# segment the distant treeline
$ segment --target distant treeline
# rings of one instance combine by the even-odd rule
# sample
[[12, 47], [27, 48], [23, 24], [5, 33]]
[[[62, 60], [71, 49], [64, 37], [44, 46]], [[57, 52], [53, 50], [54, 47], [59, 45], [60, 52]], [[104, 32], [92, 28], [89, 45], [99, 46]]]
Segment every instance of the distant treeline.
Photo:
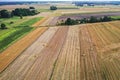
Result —
[[35, 9], [34, 7], [29, 7], [29, 9], [23, 8], [16, 8], [16, 9], [11, 11], [11, 12], [7, 10], [1, 10], [0, 13], [0, 17], [3, 18], [9, 18], [15, 16], [27, 16], [39, 14], [38, 13]]
[[19, 1], [21, 2], [0, 2], [0, 5], [17, 5], [30, 4], [35, 4], [39, 3], [44, 4], [42, 3], [46, 3], [48, 2], [43, 2], [39, 1], [41, 2], [31, 1], [25, 1], [27, 2], [23, 1], [25, 2]]
[[[2, 1], [4, 2], [0, 2], [0, 5], [16, 5], [20, 4], [18, 5], [27, 4], [42, 4], [55, 3], [69, 3], [66, 1], [25, 1], [11, 2], [6, 2]], [[91, 5], [120, 5], [120, 1], [73, 1], [72, 3], [77, 5], [80, 6], [84, 4]]]
[[8, 2], [10, 1], [6, 2], [2, 1], [4, 2], [0, 2], [0, 5], [17, 5], [30, 4], [44, 4], [57, 3], [66, 3], [64, 2], [68, 3], [65, 1], [21, 1], [13, 2], [15, 1], [11, 2]]
[[68, 19], [64, 21], [61, 21], [60, 25], [74, 25], [78, 24], [91, 23], [102, 22], [106, 22], [116, 20], [120, 20], [120, 19], [114, 19], [108, 16], [106, 16], [99, 18], [93, 16], [92, 15], [89, 19], [85, 18], [78, 20], [79, 19], [75, 20], [70, 18], [66, 18]]
[[83, 1], [85, 2], [80, 1], [76, 1], [72, 3], [75, 4], [77, 6], [84, 6], [84, 4], [87, 4], [88, 6], [101, 5], [120, 5], [120, 1], [115, 1], [103, 2], [104, 1], [98, 2], [100, 1], [97, 2], [93, 1], [95, 2]]

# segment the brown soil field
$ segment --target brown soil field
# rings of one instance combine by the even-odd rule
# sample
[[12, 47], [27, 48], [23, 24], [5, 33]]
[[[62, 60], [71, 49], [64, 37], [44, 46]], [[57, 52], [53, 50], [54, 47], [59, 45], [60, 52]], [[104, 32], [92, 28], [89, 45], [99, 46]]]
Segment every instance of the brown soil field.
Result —
[[119, 16], [120, 14], [120, 12], [103, 12], [99, 13], [91, 13], [93, 14], [90, 13], [78, 14], [64, 15], [60, 16], [58, 19], [59, 21], [64, 20], [68, 19], [66, 18], [77, 19], [90, 18], [92, 16], [96, 17], [100, 18], [98, 17], [109, 16]]
[[[20, 54], [4, 71], [0, 73], [0, 80], [119, 80], [120, 78], [120, 50], [120, 21], [112, 21], [114, 22], [109, 22], [99, 23], [89, 24], [77, 25], [65, 27], [66, 26], [56, 27], [51, 27], [38, 37], [36, 41], [28, 47], [28, 48], [21, 52], [21, 56]], [[18, 49], [21, 47], [16, 47], [19, 45], [16, 45], [15, 49], [18, 48]], [[2, 60], [4, 63], [6, 60], [7, 59]], [[24, 42], [29, 42], [27, 41], [26, 41]]]
[[[108, 16], [119, 16], [120, 14], [120, 12], [107, 12], [93, 13], [86, 13], [82, 14], [84, 13], [79, 14], [75, 13], [77, 14], [68, 14], [62, 15], [58, 13], [60, 13], [60, 11], [57, 11], [53, 13], [53, 14], [54, 15], [50, 14], [52, 16], [48, 16], [50, 17], [48, 18], [43, 22], [43, 20], [41, 26], [55, 26], [60, 22], [63, 20], [64, 21], [68, 18], [75, 19], [79, 19], [77, 20], [85, 18], [90, 18], [92, 16], [99, 18], [101, 17]], [[58, 14], [60, 15], [58, 17], [57, 14]]]
[[39, 28], [38, 28], [27, 35], [15, 43], [11, 46], [6, 49], [6, 50], [1, 53], [0, 54], [0, 72], [2, 72], [11, 62], [15, 60], [15, 58], [17, 58], [21, 53], [22, 52], [36, 40], [47, 28], [43, 27]]

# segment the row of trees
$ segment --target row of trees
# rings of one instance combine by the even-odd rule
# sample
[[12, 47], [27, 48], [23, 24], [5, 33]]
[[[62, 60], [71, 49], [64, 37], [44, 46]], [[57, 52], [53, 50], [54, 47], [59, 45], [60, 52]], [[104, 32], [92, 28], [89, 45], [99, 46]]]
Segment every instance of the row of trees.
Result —
[[3, 18], [8, 18], [13, 17], [13, 13], [6, 10], [1, 10], [0, 13], [0, 17]]
[[[38, 11], [33, 7], [29, 7], [28, 9], [26, 8], [16, 8], [16, 9], [11, 11], [11, 12], [7, 10], [5, 10], [5, 9], [0, 11], [0, 17], [3, 18], [10, 18], [14, 16], [26, 16], [35, 15], [39, 13], [40, 12], [36, 12]], [[55, 6], [50, 6], [50, 10], [57, 10], [57, 7]]]
[[79, 20], [75, 20], [70, 18], [67, 18], [67, 20], [63, 22], [62, 20], [61, 25], [72, 25], [86, 23], [90, 23], [103, 22], [111, 21], [113, 19], [110, 17], [106, 16], [99, 18], [91, 16], [89, 19], [85, 18]]
[[29, 9], [23, 8], [17, 8], [14, 10], [10, 12], [11, 11], [5, 10], [1, 10], [0, 13], [0, 17], [3, 18], [9, 18], [15, 16], [24, 16], [35, 15], [39, 13], [34, 9], [36, 8], [32, 7], [29, 7]]
[[20, 8], [16, 8], [16, 9], [12, 11], [13, 15], [18, 16], [22, 15], [23, 16], [36, 15], [37, 13], [38, 12], [34, 9], [30, 9]]

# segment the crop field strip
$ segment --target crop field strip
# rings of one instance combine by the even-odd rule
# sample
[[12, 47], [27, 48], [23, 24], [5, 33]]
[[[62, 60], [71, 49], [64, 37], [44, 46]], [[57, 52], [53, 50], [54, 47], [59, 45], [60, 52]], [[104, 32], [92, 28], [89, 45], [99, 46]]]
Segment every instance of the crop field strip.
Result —
[[44, 17], [44, 18], [31, 26], [36, 27], [37, 27], [41, 25], [43, 22], [44, 24], [44, 20], [45, 21], [50, 17]]
[[[44, 33], [42, 33], [44, 34], [40, 36], [42, 37], [40, 37], [27, 49], [22, 53], [23, 54], [19, 56], [14, 62], [14, 64], [11, 64], [8, 69], [5, 70], [5, 72], [3, 72], [1, 79], [2, 80], [2, 79], [7, 80], [7, 79], [9, 80], [10, 79], [11, 80], [15, 80], [17, 78], [21, 80], [23, 80], [25, 75], [27, 74], [27, 72], [35, 61], [40, 55], [43, 55], [40, 53], [43, 48], [47, 47], [48, 44], [51, 39], [58, 29], [59, 28], [50, 28]], [[8, 76], [10, 78], [8, 79]], [[12, 72], [13, 74], [10, 73]], [[22, 67], [21, 65], [22, 63]], [[5, 75], [6, 74], [8, 75]], [[22, 76], [19, 76], [20, 75]], [[14, 77], [15, 76], [17, 77]]]
[[45, 31], [42, 35], [38, 37], [38, 39], [23, 52], [22, 52], [20, 56], [3, 71], [0, 75], [0, 80], [17, 80], [15, 79], [22, 80], [119, 80], [120, 78], [120, 50], [120, 25], [119, 21], [115, 21], [113, 22], [98, 23], [90, 24], [78, 25], [66, 27], [49, 27], [49, 29]]
[[[60, 52], [65, 39], [67, 34], [68, 28], [69, 27], [61, 27], [63, 28], [59, 28], [59, 29], [55, 34], [51, 40], [49, 44], [48, 42], [48, 47], [44, 48], [41, 53], [43, 55], [39, 56], [39, 57], [33, 65], [27, 74], [25, 78], [25, 80], [49, 80], [52, 70], [53, 67], [54, 69], [54, 63], [57, 58], [57, 56], [58, 56]], [[37, 75], [32, 75], [35, 74]]]
[[50, 20], [51, 22], [54, 17], [48, 17], [46, 21], [45, 21], [39, 26], [49, 26], [50, 22]]
[[19, 54], [20, 56], [20, 54], [23, 50], [29, 46], [31, 45], [29, 44], [32, 44], [43, 32], [49, 28], [42, 27], [40, 28], [38, 28], [32, 32], [21, 39], [15, 43], [11, 46], [9, 47], [4, 51], [0, 54], [0, 72], [1, 72], [16, 58]]
[[[116, 26], [109, 25], [108, 23], [104, 23], [105, 26], [100, 25], [102, 26], [99, 27], [105, 28], [103, 29], [102, 30], [102, 31], [99, 29], [94, 33], [92, 32], [90, 32], [94, 34], [91, 34], [92, 36], [94, 38], [91, 38], [95, 41], [93, 41], [97, 46], [100, 50], [98, 50], [99, 54], [98, 52], [98, 56], [100, 56], [99, 60], [101, 64], [100, 66], [101, 68], [99, 69], [103, 69], [101, 71], [102, 79], [104, 80], [108, 79], [109, 80], [118, 80], [120, 79], [119, 74], [120, 76], [120, 67], [119, 69], [120, 63], [120, 54], [119, 56], [120, 49], [119, 44], [120, 40], [119, 38], [120, 36], [117, 36], [119, 33], [120, 35], [120, 30], [118, 29], [117, 29], [119, 26], [116, 28]], [[101, 43], [103, 42], [96, 41], [97, 39], [97, 37], [95, 36], [93, 36], [95, 33], [99, 33], [97, 32], [99, 31], [98, 30], [102, 32], [104, 32], [103, 31], [105, 29], [106, 29], [105, 32], [106, 30], [106, 35], [105, 35], [110, 42], [109, 43], [111, 44], [107, 44], [108, 42], [107, 40], [106, 44]], [[90, 29], [93, 29], [91, 28], [89, 28], [89, 31], [94, 31]], [[99, 39], [103, 37], [101, 36], [99, 36]], [[100, 44], [104, 44], [101, 46], [103, 47], [100, 47]], [[96, 27], [94, 24], [93, 28], [95, 27]], [[98, 34], [103, 34], [105, 33], [100, 33]], [[111, 33], [112, 33], [111, 35], [107, 35]], [[100, 49], [101, 50], [103, 51], [101, 53]], [[112, 39], [113, 37], [114, 39], [114, 40]], [[119, 30], [119, 31], [115, 31], [118, 30]], [[116, 37], [118, 38], [115, 38]]]
[[[6, 20], [8, 19], [3, 19], [3, 23], [6, 22], [4, 23], [9, 25], [7, 25], [8, 29], [4, 30], [0, 30], [0, 53], [10, 46], [15, 42], [22, 38], [23, 37], [27, 34], [35, 29], [36, 28], [31, 27], [32, 23], [33, 24], [42, 18], [43, 17], [32, 18], [28, 18], [26, 17], [22, 20], [18, 18], [20, 17], [13, 17], [13, 18]], [[13, 21], [14, 19], [14, 23], [12, 24], [10, 24], [10, 21]]]

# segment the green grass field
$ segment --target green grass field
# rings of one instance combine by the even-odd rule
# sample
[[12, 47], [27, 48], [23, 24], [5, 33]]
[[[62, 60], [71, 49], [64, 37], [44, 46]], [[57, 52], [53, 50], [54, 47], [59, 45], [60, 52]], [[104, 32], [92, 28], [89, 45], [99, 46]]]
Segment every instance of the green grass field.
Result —
[[[23, 19], [21, 19], [18, 17], [12, 17], [14, 18], [10, 18], [0, 19], [0, 25], [2, 23], [6, 24], [7, 28], [10, 29], [15, 27], [23, 23], [24, 22], [28, 21], [30, 18], [26, 17], [23, 17]], [[1, 31], [0, 29], [0, 33], [1, 35]], [[12, 24], [10, 23], [13, 22]], [[5, 31], [5, 30], [4, 29], [4, 31]]]
[[111, 16], [112, 19], [116, 20], [120, 20], [120, 16]]
[[58, 7], [58, 9], [80, 9], [77, 7]]
[[[38, 18], [34, 18], [27, 21], [20, 24], [19, 26], [31, 26], [36, 22], [43, 18], [44, 17], [36, 17]], [[27, 24], [26, 25], [26, 23], [27, 23]]]
[[[14, 18], [4, 19], [0, 19], [1, 23], [4, 23], [7, 25], [8, 29], [2, 30], [0, 28], [0, 52], [4, 50], [10, 45], [25, 35], [35, 29], [32, 27], [31, 26], [36, 22], [42, 19], [42, 17], [39, 17], [30, 19], [26, 18], [28, 19], [19, 19], [19, 17], [12, 17]], [[14, 22], [13, 24], [6, 24], [9, 23], [11, 21], [15, 21]]]

